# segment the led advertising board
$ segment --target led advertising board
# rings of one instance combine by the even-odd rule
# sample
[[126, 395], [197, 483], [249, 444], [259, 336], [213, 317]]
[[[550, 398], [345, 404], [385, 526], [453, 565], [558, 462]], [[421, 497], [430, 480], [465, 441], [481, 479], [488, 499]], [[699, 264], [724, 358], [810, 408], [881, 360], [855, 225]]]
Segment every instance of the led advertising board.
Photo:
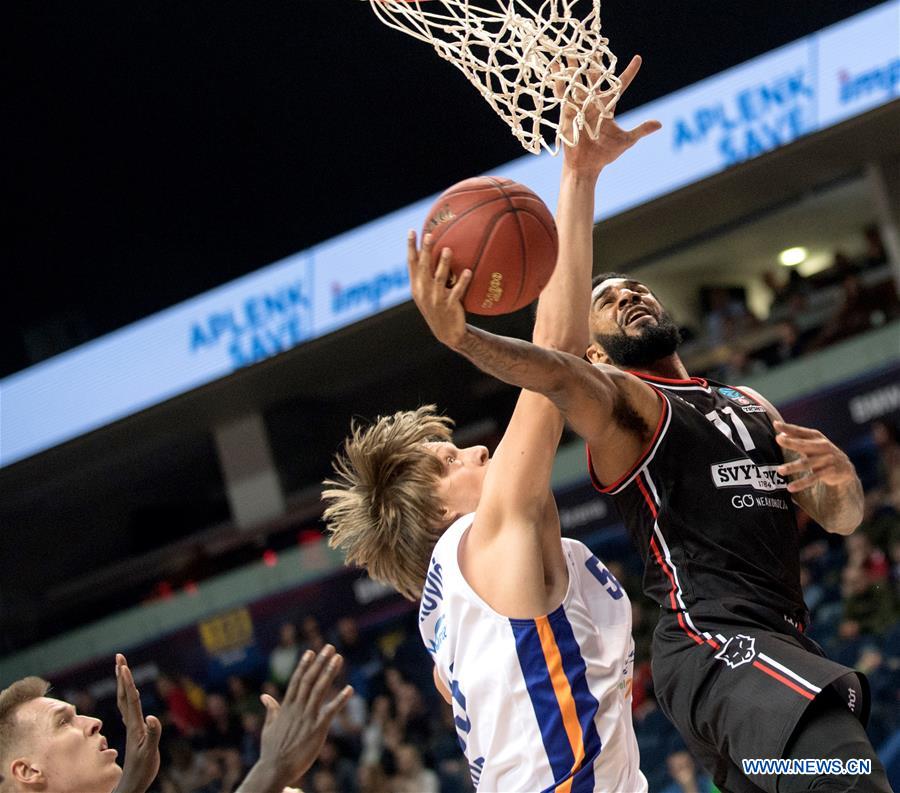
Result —
[[[435, 196], [430, 197], [136, 323], [0, 380], [0, 466], [5, 466], [100, 427], [409, 299], [409, 287], [404, 255], [406, 230], [419, 227]], [[900, 93], [900, 0], [894, 0], [631, 111], [618, 119], [626, 129], [649, 117], [659, 119], [665, 128], [642, 142], [634, 153], [613, 164], [601, 178], [598, 220], [619, 213], [897, 98]], [[557, 197], [559, 164], [547, 155], [520, 158], [493, 172], [527, 184], [554, 207]]]

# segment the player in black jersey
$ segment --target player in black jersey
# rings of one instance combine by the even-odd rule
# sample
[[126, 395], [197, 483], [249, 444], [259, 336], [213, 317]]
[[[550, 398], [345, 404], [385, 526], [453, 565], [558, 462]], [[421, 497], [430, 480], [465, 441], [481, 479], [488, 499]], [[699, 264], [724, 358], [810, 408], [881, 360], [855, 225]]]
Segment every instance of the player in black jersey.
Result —
[[[831, 533], [851, 534], [862, 520], [862, 488], [848, 457], [818, 431], [784, 423], [774, 406], [753, 390], [690, 377], [677, 354], [678, 330], [652, 292], [639, 280], [611, 273], [594, 280], [589, 319], [592, 340], [584, 360], [514, 339], [500, 337], [467, 325], [459, 295], [447, 289], [442, 315], [428, 320], [438, 339], [502, 381], [547, 395], [587, 443], [591, 478], [596, 488], [612, 495], [645, 562], [644, 589], [664, 610], [653, 640], [653, 678], [659, 703], [721, 790], [737, 793], [815, 791], [890, 791], [886, 776], [863, 729], [870, 708], [865, 678], [828, 659], [804, 633], [807, 617], [799, 579], [799, 553], [795, 503]], [[871, 761], [870, 774], [831, 773], [818, 775], [748, 775], [743, 760], [781, 758]]]

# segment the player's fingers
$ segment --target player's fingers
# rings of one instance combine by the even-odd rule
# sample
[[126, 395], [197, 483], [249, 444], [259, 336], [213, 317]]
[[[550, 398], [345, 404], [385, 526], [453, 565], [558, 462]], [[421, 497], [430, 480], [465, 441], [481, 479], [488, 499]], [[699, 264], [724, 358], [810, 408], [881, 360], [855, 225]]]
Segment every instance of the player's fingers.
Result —
[[296, 701], [302, 706], [306, 706], [312, 688], [322, 675], [325, 666], [335, 654], [335, 648], [328, 643], [317, 656], [305, 674], [304, 674], [297, 691]]
[[158, 746], [161, 736], [162, 726], [160, 720], [155, 716], [151, 715], [146, 718], [145, 722], [147, 730], [147, 735], [148, 745], [153, 749]]
[[819, 481], [819, 474], [810, 471], [807, 476], [793, 480], [787, 486], [788, 492], [793, 493], [801, 492], [815, 486]]
[[333, 698], [324, 706], [320, 712], [320, 720], [325, 721], [329, 721], [346, 705], [353, 693], [353, 688], [348, 684]]
[[554, 95], [557, 99], [561, 99], [563, 96], [565, 88], [565, 82], [562, 73], [562, 68], [559, 61], [554, 60], [550, 65], [552, 88]]
[[656, 120], [649, 120], [640, 124], [636, 127], [629, 131], [629, 135], [634, 142], [661, 129], [663, 124]]
[[774, 420], [773, 425], [776, 431], [801, 438], [818, 438], [823, 437], [820, 431], [810, 428], [804, 427], [778, 420]]
[[407, 235], [407, 259], [410, 270], [412, 273], [414, 271], [418, 261], [418, 250], [416, 244], [416, 230], [410, 229]]
[[330, 688], [335, 677], [339, 672], [343, 664], [343, 659], [339, 654], [335, 654], [330, 660], [327, 666], [311, 690], [308, 701], [307, 706], [313, 714], [318, 712], [324, 699], [325, 695]]
[[826, 454], [833, 450], [830, 441], [824, 438], [811, 439], [794, 437], [780, 432], [776, 437], [776, 442], [783, 447], [809, 455], [812, 454]]
[[797, 474], [807, 471], [811, 471], [816, 472], [834, 464], [834, 459], [832, 454], [824, 454], [822, 455], [813, 455], [809, 457], [804, 456], [800, 458], [778, 466], [776, 470], [783, 476], [788, 476]]
[[627, 89], [640, 69], [642, 63], [642, 59], [640, 55], [634, 55], [628, 65], [619, 76], [621, 87], [620, 93], [624, 93]]
[[460, 275], [449, 296], [449, 300], [453, 302], [457, 301], [462, 302], [472, 280], [472, 271], [469, 269], [465, 269]]
[[432, 269], [432, 262], [433, 240], [433, 236], [429, 233], [424, 235], [421, 248], [418, 257], [418, 266], [423, 273], [430, 273]]
[[260, 697], [260, 701], [266, 709], [266, 713], [264, 723], [264, 727], [269, 725], [275, 718], [280, 710], [280, 706], [274, 698], [268, 694], [262, 694]]
[[448, 248], [443, 248], [440, 254], [433, 276], [435, 283], [441, 287], [445, 287], [450, 276], [450, 264], [452, 260], [452, 251]]
[[306, 675], [309, 668], [313, 661], [315, 654], [312, 650], [305, 651], [292, 675], [285, 693], [284, 702], [291, 702], [296, 699], [302, 678]]
[[139, 720], [143, 720], [138, 691], [134, 683], [132, 674], [130, 668], [124, 664], [118, 667], [117, 696], [117, 702], [121, 713], [126, 720], [131, 720], [134, 716]]
[[122, 664], [119, 659], [125, 657], [120, 654], [116, 654], [116, 661], [115, 671], [116, 679], [116, 701], [121, 714], [125, 715], [127, 702], [126, 698], [124, 682], [122, 675]]

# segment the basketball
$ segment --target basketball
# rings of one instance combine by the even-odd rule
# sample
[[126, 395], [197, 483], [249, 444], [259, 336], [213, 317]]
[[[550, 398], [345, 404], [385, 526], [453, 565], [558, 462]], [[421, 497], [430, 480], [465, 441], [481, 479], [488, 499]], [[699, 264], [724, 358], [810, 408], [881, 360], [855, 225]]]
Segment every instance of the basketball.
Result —
[[555, 267], [559, 238], [553, 216], [541, 199], [527, 187], [508, 179], [493, 177], [475, 177], [457, 183], [442, 194], [428, 213], [423, 232], [433, 234], [435, 261], [445, 247], [452, 250], [451, 281], [465, 269], [472, 270], [472, 278], [463, 302], [467, 312], [484, 315], [497, 315], [513, 312], [533, 302], [547, 283]]

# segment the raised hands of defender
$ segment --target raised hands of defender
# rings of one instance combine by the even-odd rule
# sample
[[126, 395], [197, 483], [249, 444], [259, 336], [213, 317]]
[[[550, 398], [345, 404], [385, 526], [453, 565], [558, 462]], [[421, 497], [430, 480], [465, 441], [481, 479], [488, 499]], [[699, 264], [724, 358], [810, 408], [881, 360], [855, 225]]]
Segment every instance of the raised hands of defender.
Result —
[[285, 786], [295, 783], [311, 766], [321, 750], [331, 722], [353, 693], [352, 687], [347, 686], [326, 703], [325, 696], [344, 661], [331, 645], [327, 645], [317, 656], [311, 649], [304, 653], [290, 680], [283, 702], [279, 705], [271, 696], [264, 694], [261, 699], [267, 711], [261, 737], [260, 759], [237, 793], [267, 793], [274, 790], [280, 793]]
[[416, 248], [416, 232], [410, 231], [408, 235], [408, 246], [407, 253], [412, 296], [419, 310], [437, 339], [451, 348], [455, 348], [465, 335], [466, 323], [465, 311], [462, 301], [472, 277], [471, 271], [465, 268], [458, 278], [451, 278], [450, 264], [453, 253], [447, 248], [443, 249], [437, 263], [433, 259], [433, 240], [430, 234], [425, 235], [421, 250]]
[[786, 477], [796, 477], [787, 486], [788, 492], [795, 493], [804, 491], [820, 483], [830, 486], [838, 486], [852, 483], [856, 478], [856, 470], [847, 455], [818, 430], [806, 428], [781, 421], [774, 421], [773, 425], [777, 433], [776, 440], [782, 448], [794, 453], [790, 456], [795, 458], [777, 467], [778, 473]]
[[[606, 118], [600, 126], [598, 139], [593, 141], [583, 129], [575, 146], [563, 146], [565, 167], [571, 170], [597, 177], [603, 168], [613, 162], [642, 138], [662, 128], [661, 122], [650, 119], [627, 131], [621, 128], [613, 118]], [[621, 84], [621, 95], [626, 91], [641, 67], [642, 61], [640, 56], [636, 55], [619, 77]], [[577, 82], [573, 87], [573, 100], [580, 103], [586, 98], [587, 87]], [[586, 126], [591, 127], [596, 124], [598, 109], [591, 107], [586, 113]], [[568, 107], [563, 112], [561, 123], [565, 126], [574, 123], [574, 111]], [[595, 80], [596, 76], [589, 70], [585, 76], [590, 80]], [[561, 90], [562, 86], [558, 84], [556, 90]]]
[[144, 793], [149, 787], [158, 774], [160, 763], [159, 743], [161, 734], [161, 723], [154, 715], [144, 718], [138, 691], [124, 655], [116, 654], [117, 704], [126, 729], [126, 743], [123, 774], [113, 793]]

